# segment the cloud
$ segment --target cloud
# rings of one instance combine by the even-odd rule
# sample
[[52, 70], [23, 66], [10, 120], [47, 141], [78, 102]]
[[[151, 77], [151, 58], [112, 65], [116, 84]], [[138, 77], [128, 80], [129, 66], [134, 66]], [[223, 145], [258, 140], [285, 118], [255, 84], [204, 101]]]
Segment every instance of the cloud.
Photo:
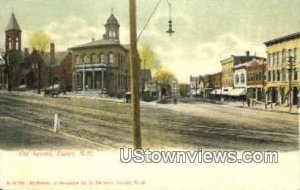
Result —
[[[202, 36], [201, 32], [194, 29], [192, 16], [184, 13], [178, 13], [174, 18], [174, 24], [176, 32], [173, 36], [169, 37], [166, 32], [167, 28], [168, 14], [164, 12], [160, 12], [153, 17], [145, 31], [143, 33], [139, 43], [149, 43], [157, 54], [162, 64], [166, 64], [175, 74], [180, 82], [188, 82], [190, 75], [207, 74], [217, 72], [221, 70], [220, 60], [228, 57], [233, 54], [238, 55], [244, 55], [247, 50], [258, 53], [256, 55], [264, 56], [265, 49], [263, 45], [258, 42], [244, 39], [243, 36], [235, 33], [221, 33], [213, 39], [206, 39]], [[66, 50], [67, 48], [82, 44], [89, 42], [92, 38], [101, 39], [105, 29], [103, 25], [106, 21], [106, 17], [100, 17], [92, 21], [88, 21], [82, 18], [71, 16], [58, 20], [54, 20], [42, 28], [46, 33], [50, 35], [52, 39], [56, 44], [56, 50]], [[129, 42], [129, 27], [125, 20], [121, 18], [119, 20], [121, 26], [120, 31], [120, 36], [121, 42], [125, 44]], [[25, 45], [32, 31], [24, 31], [24, 41]], [[143, 25], [139, 24], [138, 35]]]

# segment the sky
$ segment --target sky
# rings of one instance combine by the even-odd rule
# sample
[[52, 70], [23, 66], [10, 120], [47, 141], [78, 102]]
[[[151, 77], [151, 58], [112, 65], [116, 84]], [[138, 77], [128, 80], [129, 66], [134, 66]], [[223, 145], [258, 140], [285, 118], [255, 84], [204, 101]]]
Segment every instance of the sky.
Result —
[[[162, 0], [139, 41], [139, 45], [149, 44], [157, 54], [161, 63], [174, 72], [180, 82], [188, 82], [190, 75], [210, 74], [221, 70], [220, 60], [227, 58], [231, 55], [244, 55], [247, 50], [252, 54], [265, 57], [266, 49], [263, 42], [285, 35], [296, 32], [300, 32], [300, 0], [169, 0], [172, 6], [172, 19], [174, 24], [173, 28], [176, 33], [170, 37], [166, 32], [168, 28], [169, 8], [166, 0]], [[11, 14], [13, 10], [22, 30], [22, 47], [28, 47], [28, 39], [35, 31], [45, 31], [55, 43], [57, 51], [63, 51], [71, 47], [85, 43], [90, 42], [92, 38], [100, 39], [104, 33], [104, 25], [112, 10], [120, 24], [120, 40], [122, 44], [129, 44], [129, 10], [128, 0], [4, 0], [0, 0], [0, 42], [0, 47], [4, 47], [4, 33]], [[139, 34], [159, 0], [137, 0], [137, 26]]]

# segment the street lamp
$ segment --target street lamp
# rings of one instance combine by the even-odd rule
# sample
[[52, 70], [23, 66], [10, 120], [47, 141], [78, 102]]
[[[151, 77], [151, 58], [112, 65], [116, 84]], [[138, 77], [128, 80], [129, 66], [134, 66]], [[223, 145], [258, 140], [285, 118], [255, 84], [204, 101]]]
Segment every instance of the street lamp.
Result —
[[171, 36], [174, 32], [175, 34], [175, 32], [172, 27], [173, 27], [172, 14], [172, 10], [171, 3], [167, 0], [167, 2], [169, 6], [169, 16], [168, 27], [169, 27], [167, 31], [166, 32]]

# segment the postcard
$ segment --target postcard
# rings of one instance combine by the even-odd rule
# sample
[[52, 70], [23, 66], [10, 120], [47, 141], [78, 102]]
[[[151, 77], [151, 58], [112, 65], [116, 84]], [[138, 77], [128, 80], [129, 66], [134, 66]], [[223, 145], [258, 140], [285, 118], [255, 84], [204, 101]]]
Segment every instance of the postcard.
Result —
[[300, 107], [300, 0], [239, 0], [50, 0], [0, 0], [0, 190], [152, 190], [172, 190], [176, 189], [197, 190], [271, 190], [300, 189], [299, 119]]

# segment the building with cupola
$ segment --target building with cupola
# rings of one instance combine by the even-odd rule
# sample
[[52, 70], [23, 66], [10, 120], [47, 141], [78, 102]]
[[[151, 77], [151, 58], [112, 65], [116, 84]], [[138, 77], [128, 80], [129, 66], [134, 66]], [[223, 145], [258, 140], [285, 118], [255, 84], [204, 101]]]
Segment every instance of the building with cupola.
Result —
[[84, 44], [69, 48], [72, 52], [73, 59], [72, 78], [72, 83], [73, 91], [80, 92], [90, 92], [103, 93], [114, 96], [115, 95], [121, 94], [129, 90], [129, 53], [128, 44], [127, 46], [120, 43], [120, 25], [114, 14], [111, 14], [104, 25], [105, 29], [105, 33], [103, 34], [101, 39], [93, 39], [89, 42]]

